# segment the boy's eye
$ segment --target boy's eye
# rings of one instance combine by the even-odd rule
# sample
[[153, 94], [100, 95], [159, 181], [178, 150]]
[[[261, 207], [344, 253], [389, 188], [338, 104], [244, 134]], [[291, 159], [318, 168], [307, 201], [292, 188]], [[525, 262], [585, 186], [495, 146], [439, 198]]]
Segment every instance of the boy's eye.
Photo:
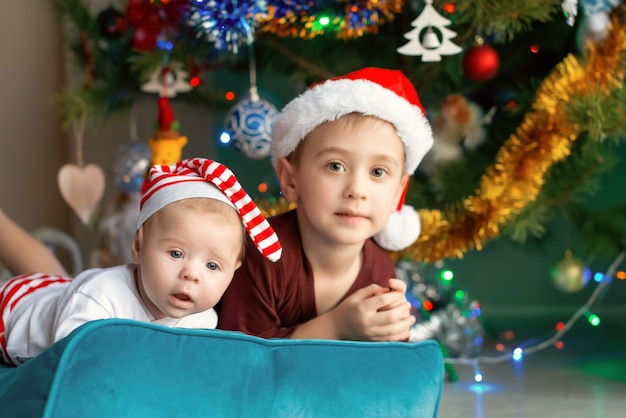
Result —
[[328, 164], [328, 168], [332, 171], [336, 172], [340, 172], [345, 171], [344, 167], [341, 163], [337, 162], [331, 162]]
[[208, 262], [206, 265], [208, 269], [214, 271], [219, 269], [219, 267], [217, 263], [213, 262]]
[[379, 177], [377, 178], [383, 177], [386, 173], [386, 171], [382, 168], [378, 167], [380, 168], [374, 168], [371, 173], [375, 177]]
[[175, 259], [182, 258], [182, 252], [178, 250], [171, 250], [170, 252], [170, 256]]

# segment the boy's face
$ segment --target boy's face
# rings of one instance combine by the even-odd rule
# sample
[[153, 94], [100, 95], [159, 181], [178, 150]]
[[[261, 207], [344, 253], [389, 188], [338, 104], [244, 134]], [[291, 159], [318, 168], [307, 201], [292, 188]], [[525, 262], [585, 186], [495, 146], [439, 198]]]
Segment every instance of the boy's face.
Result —
[[385, 225], [390, 215], [396, 208], [408, 176], [404, 171], [404, 146], [393, 125], [375, 118], [348, 119], [344, 117], [316, 128], [301, 145], [296, 161], [280, 160], [279, 176], [284, 195], [288, 200], [297, 202], [299, 218], [303, 239], [310, 236], [323, 243], [332, 244], [359, 245], [380, 231]]
[[241, 264], [240, 255], [244, 244], [241, 221], [233, 210], [232, 217], [174, 203], [165, 207], [149, 219], [140, 229], [136, 235], [133, 244], [133, 260], [138, 265], [137, 276], [137, 283], [140, 295], [155, 318], [169, 317], [178, 318], [210, 309], [217, 303], [230, 283], [235, 271]]

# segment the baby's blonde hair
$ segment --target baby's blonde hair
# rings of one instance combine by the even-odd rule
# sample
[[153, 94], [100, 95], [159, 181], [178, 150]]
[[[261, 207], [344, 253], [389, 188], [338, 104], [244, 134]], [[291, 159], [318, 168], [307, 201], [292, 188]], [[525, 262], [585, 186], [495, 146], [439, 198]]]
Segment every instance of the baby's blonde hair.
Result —
[[[215, 199], [199, 197], [195, 197], [193, 198], [188, 198], [176, 201], [168, 205], [176, 205], [195, 210], [199, 212], [216, 214], [221, 216], [229, 223], [233, 223], [239, 225], [241, 232], [242, 242], [241, 251], [239, 255], [239, 261], [243, 260], [245, 253], [245, 244], [247, 237], [246, 231], [242, 221], [236, 209], [224, 202]], [[147, 220], [144, 225], [148, 224], [150, 220], [155, 218], [159, 215], [161, 211], [157, 211], [154, 215]]]

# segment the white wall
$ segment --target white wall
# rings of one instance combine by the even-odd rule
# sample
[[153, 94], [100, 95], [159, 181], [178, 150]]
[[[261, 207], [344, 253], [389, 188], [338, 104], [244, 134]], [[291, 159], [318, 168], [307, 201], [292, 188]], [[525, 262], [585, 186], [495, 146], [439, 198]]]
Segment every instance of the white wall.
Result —
[[1, 132], [0, 165], [1, 169], [0, 184], [0, 208], [29, 230], [45, 224], [68, 230], [70, 222], [70, 215], [56, 187], [56, 172], [67, 157], [67, 142], [61, 130], [57, 113], [52, 101], [62, 84], [61, 44], [58, 28], [52, 15], [52, 8], [47, 0], [31, 0], [27, 1], [4, 1], [2, 5], [2, 23], [0, 27], [0, 38], [3, 54], [0, 70], [0, 128]]

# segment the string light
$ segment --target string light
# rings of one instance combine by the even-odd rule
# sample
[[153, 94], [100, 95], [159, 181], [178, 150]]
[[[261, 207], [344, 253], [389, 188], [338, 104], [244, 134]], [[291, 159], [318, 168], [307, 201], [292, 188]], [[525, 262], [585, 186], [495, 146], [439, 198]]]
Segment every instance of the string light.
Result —
[[[485, 363], [494, 364], [512, 360], [517, 363], [522, 361], [523, 357], [549, 347], [555, 346], [560, 349], [564, 346], [561, 339], [583, 315], [587, 318], [591, 325], [596, 326], [600, 324], [600, 318], [589, 310], [596, 302], [606, 287], [610, 284], [611, 280], [603, 280], [596, 288], [585, 304], [578, 309], [567, 322], [561, 326], [559, 322], [556, 327], [557, 331], [553, 336], [541, 342], [531, 346], [523, 348], [518, 346], [510, 352], [495, 356], [480, 356], [473, 358], [444, 358], [444, 363], [451, 364], [469, 365], [473, 367], [480, 363]], [[612, 277], [626, 255], [626, 251], [620, 253], [607, 270], [603, 277]], [[495, 347], [499, 351], [503, 346], [499, 344]], [[512, 331], [506, 331], [505, 338], [508, 333], [513, 334]]]
[[474, 380], [477, 384], [478, 383], [482, 382], [483, 378], [483, 376], [481, 372], [480, 367], [478, 362], [475, 362], [471, 365], [473, 366], [474, 376]]
[[174, 50], [173, 49], [173, 43], [169, 41], [162, 40], [158, 40], [156, 43], [156, 47], [161, 50], [170, 51]]
[[220, 133], [219, 139], [221, 143], [226, 144], [230, 143], [231, 139], [231, 137], [229, 133], [225, 131], [224, 131]]
[[587, 310], [584, 314], [588, 321], [592, 326], [598, 326], [600, 323], [600, 319], [598, 316]]
[[510, 110], [514, 110], [518, 107], [518, 103], [516, 101], [512, 100], [509, 100], [505, 105], [506, 108]]
[[455, 5], [452, 3], [445, 3], [443, 7], [443, 9], [446, 13], [450, 14], [454, 13], [455, 9]]

